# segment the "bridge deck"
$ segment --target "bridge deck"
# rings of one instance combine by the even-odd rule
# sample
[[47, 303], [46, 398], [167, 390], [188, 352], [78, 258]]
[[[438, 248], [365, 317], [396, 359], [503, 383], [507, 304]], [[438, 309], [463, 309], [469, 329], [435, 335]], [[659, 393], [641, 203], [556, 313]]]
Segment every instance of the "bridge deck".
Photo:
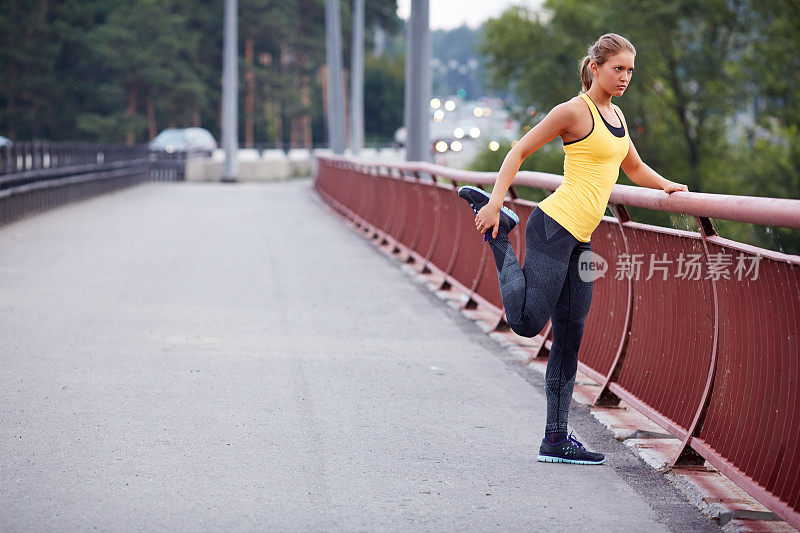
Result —
[[608, 454], [606, 466], [543, 465], [535, 460], [545, 415], [543, 391], [513, 371], [502, 349], [459, 314], [413, 283], [399, 268], [344, 225], [316, 199], [307, 180], [273, 184], [147, 184], [51, 211], [0, 229], [0, 396], [0, 529], [163, 529], [181, 531], [233, 529], [326, 530], [498, 530], [655, 531], [716, 529], [666, 483], [586, 415], [574, 414], [575, 431], [592, 447]]

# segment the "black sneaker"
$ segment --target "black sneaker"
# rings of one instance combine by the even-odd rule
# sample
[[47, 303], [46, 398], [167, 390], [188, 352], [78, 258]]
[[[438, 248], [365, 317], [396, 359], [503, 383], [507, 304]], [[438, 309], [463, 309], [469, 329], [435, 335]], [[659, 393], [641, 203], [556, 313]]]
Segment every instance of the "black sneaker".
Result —
[[[488, 193], [474, 186], [463, 186], [458, 191], [458, 195], [469, 203], [474, 212], [477, 214], [479, 210], [487, 204], [491, 197]], [[508, 233], [519, 223], [519, 217], [513, 211], [505, 206], [501, 206], [499, 221], [501, 229]], [[486, 231], [488, 236], [489, 230]]]
[[537, 460], [542, 462], [561, 463], [588, 464], [602, 464], [605, 460], [604, 454], [587, 451], [582, 444], [570, 433], [568, 437], [557, 443], [551, 443], [544, 439], [541, 444]]

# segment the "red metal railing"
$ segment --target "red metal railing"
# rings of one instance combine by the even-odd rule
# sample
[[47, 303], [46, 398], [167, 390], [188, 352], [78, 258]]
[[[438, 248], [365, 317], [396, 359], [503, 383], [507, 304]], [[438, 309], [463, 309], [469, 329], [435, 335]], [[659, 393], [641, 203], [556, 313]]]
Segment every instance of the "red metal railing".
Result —
[[[609, 263], [631, 265], [631, 259], [650, 257], [653, 267], [646, 276], [624, 267], [594, 280], [593, 303], [586, 321], [579, 357], [580, 369], [603, 385], [596, 402], [627, 401], [684, 443], [673, 464], [706, 460], [795, 527], [800, 527], [800, 258], [724, 239], [715, 233], [711, 217], [800, 229], [800, 200], [792, 200], [691, 193], [672, 193], [615, 184], [609, 203], [617, 217], [604, 217], [592, 236], [592, 249]], [[442, 287], [455, 286], [467, 295], [464, 306], [480, 305], [494, 315], [496, 329], [505, 326], [495, 266], [489, 251], [474, 228], [474, 215], [455, 194], [456, 183], [494, 184], [495, 174], [460, 171], [423, 163], [394, 164], [319, 156], [315, 189], [331, 205], [402, 258], [440, 276]], [[693, 215], [700, 231], [690, 232], [631, 222], [626, 205]], [[560, 176], [522, 171], [514, 183], [553, 191], [561, 182]], [[521, 227], [536, 204], [518, 199], [512, 185], [508, 205], [520, 215]], [[524, 231], [512, 232], [513, 247], [524, 261]], [[539, 335], [540, 351], [548, 351], [551, 344], [549, 323]], [[670, 257], [679, 259], [682, 275], [669, 272]]]

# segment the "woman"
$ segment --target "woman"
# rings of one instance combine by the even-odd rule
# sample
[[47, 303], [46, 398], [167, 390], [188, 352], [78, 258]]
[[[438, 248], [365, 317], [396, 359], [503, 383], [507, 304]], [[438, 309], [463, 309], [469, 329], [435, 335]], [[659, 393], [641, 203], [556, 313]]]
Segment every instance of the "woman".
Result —
[[[567, 420], [577, 368], [577, 358], [585, 320], [590, 307], [593, 283], [579, 277], [580, 255], [591, 250], [590, 236], [601, 220], [621, 167], [630, 179], [641, 186], [663, 190], [667, 193], [689, 190], [685, 185], [666, 180], [642, 162], [628, 134], [628, 128], [622, 111], [610, 102], [613, 96], [621, 96], [629, 84], [634, 68], [635, 48], [625, 37], [612, 33], [601, 36], [588, 50], [580, 65], [580, 75], [583, 89], [579, 95], [554, 107], [544, 119], [521, 138], [508, 153], [500, 169], [491, 195], [475, 187], [461, 187], [458, 195], [468, 201], [475, 212], [475, 224], [478, 231], [484, 233], [495, 258], [506, 317], [513, 331], [524, 337], [535, 337], [552, 318], [553, 340], [545, 375], [547, 408], [545, 434], [537, 457], [539, 461], [587, 464], [601, 464], [605, 459], [603, 454], [590, 452], [571, 434], [567, 435]], [[562, 137], [565, 153], [563, 182], [554, 192], [535, 207], [526, 224], [526, 252], [524, 264], [521, 268], [507, 236], [518, 221], [517, 215], [501, 204], [523, 160], [557, 136]]]

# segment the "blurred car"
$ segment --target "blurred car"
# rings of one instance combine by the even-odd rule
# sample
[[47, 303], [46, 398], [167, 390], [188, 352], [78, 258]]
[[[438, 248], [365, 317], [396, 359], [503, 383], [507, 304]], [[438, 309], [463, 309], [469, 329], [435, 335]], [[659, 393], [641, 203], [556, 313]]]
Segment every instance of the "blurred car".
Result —
[[0, 148], [7, 148], [11, 147], [13, 143], [12, 142], [11, 140], [3, 136], [0, 136]]
[[164, 130], [155, 137], [149, 144], [149, 149], [153, 151], [170, 153], [179, 152], [185, 152], [189, 154], [199, 154], [210, 156], [217, 147], [217, 143], [212, 134], [207, 129], [196, 127], [189, 128], [169, 128]]

